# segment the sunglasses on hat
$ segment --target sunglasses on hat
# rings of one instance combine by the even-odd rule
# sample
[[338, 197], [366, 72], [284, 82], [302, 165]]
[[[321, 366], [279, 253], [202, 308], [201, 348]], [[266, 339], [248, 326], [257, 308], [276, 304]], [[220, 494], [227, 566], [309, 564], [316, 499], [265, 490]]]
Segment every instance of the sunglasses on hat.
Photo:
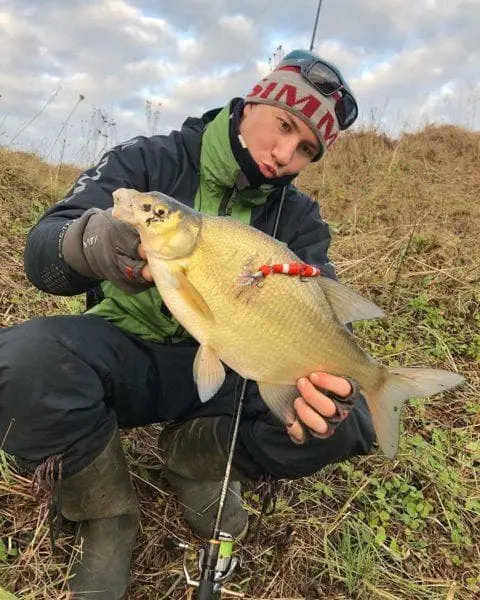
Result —
[[[304, 58], [285, 60], [278, 65], [277, 69], [281, 70], [284, 67], [294, 67], [299, 68], [301, 75], [317, 90], [325, 97], [329, 97], [333, 96], [336, 101], [335, 107], [335, 111], [339, 126], [341, 130], [347, 129], [354, 123], [358, 116], [358, 107], [355, 99], [351, 91], [343, 78], [336, 68], [323, 60]], [[339, 95], [338, 99], [334, 97], [335, 93]]]

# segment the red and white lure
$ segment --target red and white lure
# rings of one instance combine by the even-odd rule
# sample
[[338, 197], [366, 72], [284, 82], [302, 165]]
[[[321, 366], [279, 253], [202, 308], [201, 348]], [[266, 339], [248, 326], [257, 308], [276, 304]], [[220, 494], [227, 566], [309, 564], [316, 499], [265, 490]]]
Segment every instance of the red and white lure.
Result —
[[293, 276], [298, 276], [307, 278], [321, 275], [321, 272], [319, 268], [305, 263], [290, 262], [290, 263], [267, 265], [262, 265], [258, 271], [252, 275], [256, 279], [261, 279], [272, 273], [278, 273]]
[[282, 274], [290, 276], [296, 276], [302, 279], [313, 277], [320, 276], [321, 272], [319, 268], [305, 263], [293, 262], [280, 264], [262, 265], [257, 271], [249, 268], [241, 274], [237, 283], [237, 293], [240, 294], [242, 290], [250, 288], [254, 286], [261, 287], [265, 278], [272, 274]]

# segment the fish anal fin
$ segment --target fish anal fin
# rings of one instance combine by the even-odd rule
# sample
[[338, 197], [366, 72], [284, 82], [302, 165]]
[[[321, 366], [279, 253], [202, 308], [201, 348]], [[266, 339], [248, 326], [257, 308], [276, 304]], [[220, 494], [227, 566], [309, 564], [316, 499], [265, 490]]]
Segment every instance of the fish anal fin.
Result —
[[222, 385], [225, 378], [225, 370], [222, 363], [213, 349], [206, 345], [201, 345], [196, 354], [193, 365], [193, 376], [197, 386], [199, 396], [201, 401], [205, 402], [215, 395]]
[[344, 324], [356, 321], [363, 320], [380, 318], [384, 317], [384, 313], [381, 308], [352, 289], [328, 277], [319, 277], [318, 281], [334, 312], [339, 320]]
[[291, 423], [295, 419], [295, 414], [293, 410], [293, 401], [300, 395], [296, 385], [281, 384], [277, 384], [262, 382], [258, 382], [259, 391], [263, 400], [278, 419], [287, 424]]

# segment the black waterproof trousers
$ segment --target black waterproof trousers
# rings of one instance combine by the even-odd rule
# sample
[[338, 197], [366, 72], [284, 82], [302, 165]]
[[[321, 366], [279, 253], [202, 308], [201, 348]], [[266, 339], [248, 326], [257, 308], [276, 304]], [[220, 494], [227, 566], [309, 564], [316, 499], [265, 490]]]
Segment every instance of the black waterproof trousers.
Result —
[[[148, 342], [127, 333], [100, 317], [81, 315], [38, 318], [0, 331], [0, 448], [15, 456], [32, 470], [50, 456], [60, 455], [63, 462], [63, 476], [67, 477], [81, 470], [104, 449], [117, 422], [120, 428], [130, 428], [158, 422], [180, 422], [199, 417], [223, 415], [221, 433], [227, 446], [236, 394], [240, 394], [241, 380], [236, 373], [227, 370], [226, 381], [214, 398], [204, 404], [199, 400], [192, 374], [192, 365], [198, 345], [194, 342], [168, 345]], [[300, 446], [291, 442], [283, 425], [275, 419], [260, 398], [256, 384], [250, 381], [234, 465], [252, 480], [264, 475], [293, 479], [314, 473], [327, 464], [369, 451], [375, 438], [368, 409], [362, 399], [329, 439], [312, 439]]]

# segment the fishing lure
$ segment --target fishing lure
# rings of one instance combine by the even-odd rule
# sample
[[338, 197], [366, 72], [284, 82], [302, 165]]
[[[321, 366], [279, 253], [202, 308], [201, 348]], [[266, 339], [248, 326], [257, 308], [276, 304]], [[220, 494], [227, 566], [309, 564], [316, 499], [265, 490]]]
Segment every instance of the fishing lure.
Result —
[[262, 265], [257, 272], [252, 275], [257, 281], [273, 273], [283, 274], [292, 276], [309, 277], [313, 277], [321, 275], [321, 272], [319, 268], [305, 263], [292, 262], [288, 263], [267, 265]]
[[281, 274], [300, 277], [300, 279], [304, 279], [318, 276], [322, 276], [319, 268], [305, 263], [293, 262], [289, 263], [283, 263], [267, 265], [263, 265], [259, 268], [255, 270], [248, 266], [244, 272], [242, 272], [235, 286], [235, 295], [238, 297], [244, 290], [251, 289], [255, 286], [257, 288], [262, 287], [266, 277], [272, 274]]

